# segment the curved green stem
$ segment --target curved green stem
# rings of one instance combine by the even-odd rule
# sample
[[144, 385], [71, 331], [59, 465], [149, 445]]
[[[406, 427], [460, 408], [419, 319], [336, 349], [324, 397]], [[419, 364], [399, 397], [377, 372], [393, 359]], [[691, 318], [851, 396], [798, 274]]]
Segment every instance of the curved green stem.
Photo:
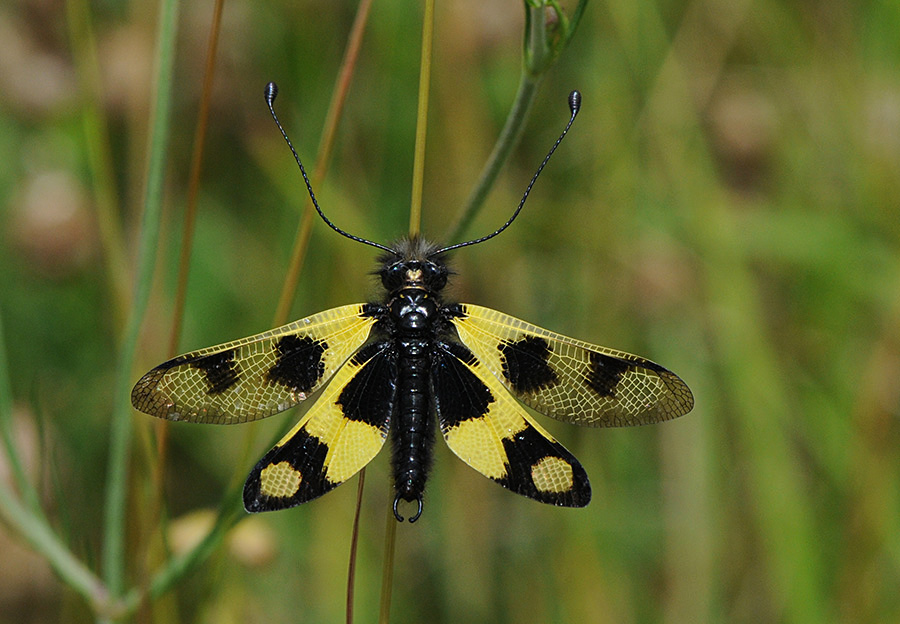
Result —
[[514, 101], [506, 122], [470, 196], [456, 221], [442, 240], [449, 244], [457, 241], [467, 229], [482, 207], [502, 168], [521, 136], [530, 110], [535, 98], [540, 78], [533, 78], [523, 71]]
[[[524, 0], [526, 18], [523, 45], [523, 67], [517, 92], [505, 124], [467, 202], [447, 234], [442, 240], [447, 243], [457, 242], [481, 209], [502, 168], [521, 137], [541, 79], [567, 46], [575, 32], [587, 5], [587, 0], [580, 0], [571, 18], [566, 17], [556, 0]], [[548, 7], [554, 12], [557, 18], [556, 24], [548, 26], [546, 16]]]

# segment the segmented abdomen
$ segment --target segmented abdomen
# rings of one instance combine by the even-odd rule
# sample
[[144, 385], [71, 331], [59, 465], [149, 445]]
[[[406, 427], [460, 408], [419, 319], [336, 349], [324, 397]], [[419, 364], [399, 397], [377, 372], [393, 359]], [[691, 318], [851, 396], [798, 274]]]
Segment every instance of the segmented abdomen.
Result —
[[399, 340], [398, 405], [395, 421], [392, 425], [394, 483], [398, 498], [409, 501], [421, 501], [427, 476], [431, 463], [434, 438], [429, 391], [429, 354], [432, 346], [429, 340], [422, 338], [411, 338]]

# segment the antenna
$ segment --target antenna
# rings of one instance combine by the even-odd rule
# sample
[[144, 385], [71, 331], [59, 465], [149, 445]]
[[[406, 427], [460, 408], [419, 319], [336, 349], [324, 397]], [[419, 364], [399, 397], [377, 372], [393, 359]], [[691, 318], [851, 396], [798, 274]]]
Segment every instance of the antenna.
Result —
[[445, 247], [433, 253], [438, 254], [484, 242], [498, 235], [511, 225], [522, 209], [537, 179], [555, 151], [565, 137], [576, 117], [580, 109], [582, 98], [580, 91], [574, 90], [568, 96], [568, 103], [571, 116], [566, 126], [538, 168], [527, 187], [516, 210], [506, 223], [494, 232], [483, 237]]
[[293, 155], [298, 165], [301, 172], [311, 200], [317, 212], [324, 222], [332, 229], [338, 233], [354, 241], [366, 244], [377, 248], [395, 255], [399, 254], [391, 248], [364, 238], [353, 235], [339, 228], [330, 221], [325, 215], [321, 209], [317, 201], [307, 174], [298, 154], [292, 144], [286, 132], [280, 123], [274, 109], [274, 102], [278, 93], [278, 88], [276, 82], [269, 82], [264, 89], [265, 98], [271, 115]]

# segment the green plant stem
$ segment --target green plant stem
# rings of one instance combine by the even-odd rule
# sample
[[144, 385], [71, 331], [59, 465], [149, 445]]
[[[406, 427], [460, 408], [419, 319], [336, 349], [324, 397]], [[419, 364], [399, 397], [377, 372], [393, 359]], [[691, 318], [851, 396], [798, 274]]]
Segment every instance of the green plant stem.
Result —
[[534, 6], [525, 1], [526, 23], [523, 45], [523, 66], [517, 91], [503, 128], [487, 161], [484, 166], [476, 184], [459, 216], [443, 240], [449, 243], [458, 241], [469, 227], [483, 206], [488, 195], [496, 181], [500, 171], [521, 138], [543, 74], [549, 64], [544, 21], [544, 5]]
[[125, 586], [125, 529], [126, 491], [129, 450], [132, 434], [130, 395], [132, 380], [131, 371], [140, 328], [148, 304], [161, 219], [165, 163], [169, 139], [169, 126], [179, 2], [175, 0], [161, 0], [159, 30], [156, 53], [155, 100], [151, 118], [147, 177], [144, 208], [138, 249], [134, 298], [121, 343], [114, 393], [104, 519], [103, 552], [102, 556], [103, 576], [110, 594], [115, 598], [120, 597]]
[[417, 109], [417, 126], [416, 130], [409, 230], [409, 237], [418, 236], [421, 224], [421, 215], [424, 180], [424, 168], [427, 126], [434, 24], [434, 0], [426, 0], [424, 7], [418, 100]]
[[[442, 240], [448, 243], [457, 242], [469, 227], [481, 209], [500, 172], [522, 135], [542, 78], [568, 44], [577, 29], [587, 4], [587, 0], [580, 0], [571, 19], [566, 17], [557, 3], [543, 0], [525, 0], [525, 30], [523, 40], [523, 67], [514, 101], [502, 130], [472, 192], [456, 220]], [[559, 19], [558, 29], [561, 33], [558, 39], [551, 40], [546, 23], [546, 11], [549, 6]]]
[[359, 474], [356, 503], [351, 535], [348, 572], [348, 578], [346, 600], [346, 624], [352, 624], [353, 620], [354, 597], [355, 591], [356, 564], [357, 560], [359, 537], [359, 528], [363, 496], [365, 485], [365, 470], [361, 470]]
[[449, 243], [457, 242], [469, 227], [482, 207], [502, 168], [520, 139], [539, 86], [540, 78], [535, 78], [523, 71], [512, 107], [498, 139], [482, 171], [476, 184], [459, 216], [442, 241]]

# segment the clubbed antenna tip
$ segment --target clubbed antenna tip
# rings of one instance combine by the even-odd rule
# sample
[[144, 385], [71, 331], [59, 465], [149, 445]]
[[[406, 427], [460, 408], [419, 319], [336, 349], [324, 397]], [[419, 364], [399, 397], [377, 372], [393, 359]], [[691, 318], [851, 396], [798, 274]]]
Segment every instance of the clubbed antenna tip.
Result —
[[265, 86], [264, 93], [267, 104], [271, 106], [274, 102], [278, 94], [278, 85], [274, 82], [270, 82]]
[[507, 229], [517, 217], [522, 209], [537, 179], [555, 151], [567, 134], [580, 109], [582, 98], [580, 91], [572, 90], [567, 98], [571, 116], [566, 126], [536, 171], [527, 187], [519, 204], [513, 214], [505, 224], [495, 231], [483, 237], [445, 247], [434, 253], [441, 253], [481, 243], [491, 239]]
[[274, 101], [278, 93], [278, 88], [275, 82], [269, 82], [264, 89], [265, 99], [271, 115], [283, 138], [290, 149], [300, 170], [311, 200], [315, 209], [323, 221], [332, 229], [343, 236], [360, 243], [366, 244], [396, 255], [393, 249], [375, 242], [350, 234], [333, 224], [326, 216], [321, 209], [316, 198], [306, 171], [298, 154], [281, 124], [274, 109]]
[[[582, 96], [580, 92], [576, 90], [570, 92], [568, 100], [570, 110], [573, 116], [577, 114], [580, 109], [582, 100]], [[274, 83], [270, 83], [274, 87]]]

